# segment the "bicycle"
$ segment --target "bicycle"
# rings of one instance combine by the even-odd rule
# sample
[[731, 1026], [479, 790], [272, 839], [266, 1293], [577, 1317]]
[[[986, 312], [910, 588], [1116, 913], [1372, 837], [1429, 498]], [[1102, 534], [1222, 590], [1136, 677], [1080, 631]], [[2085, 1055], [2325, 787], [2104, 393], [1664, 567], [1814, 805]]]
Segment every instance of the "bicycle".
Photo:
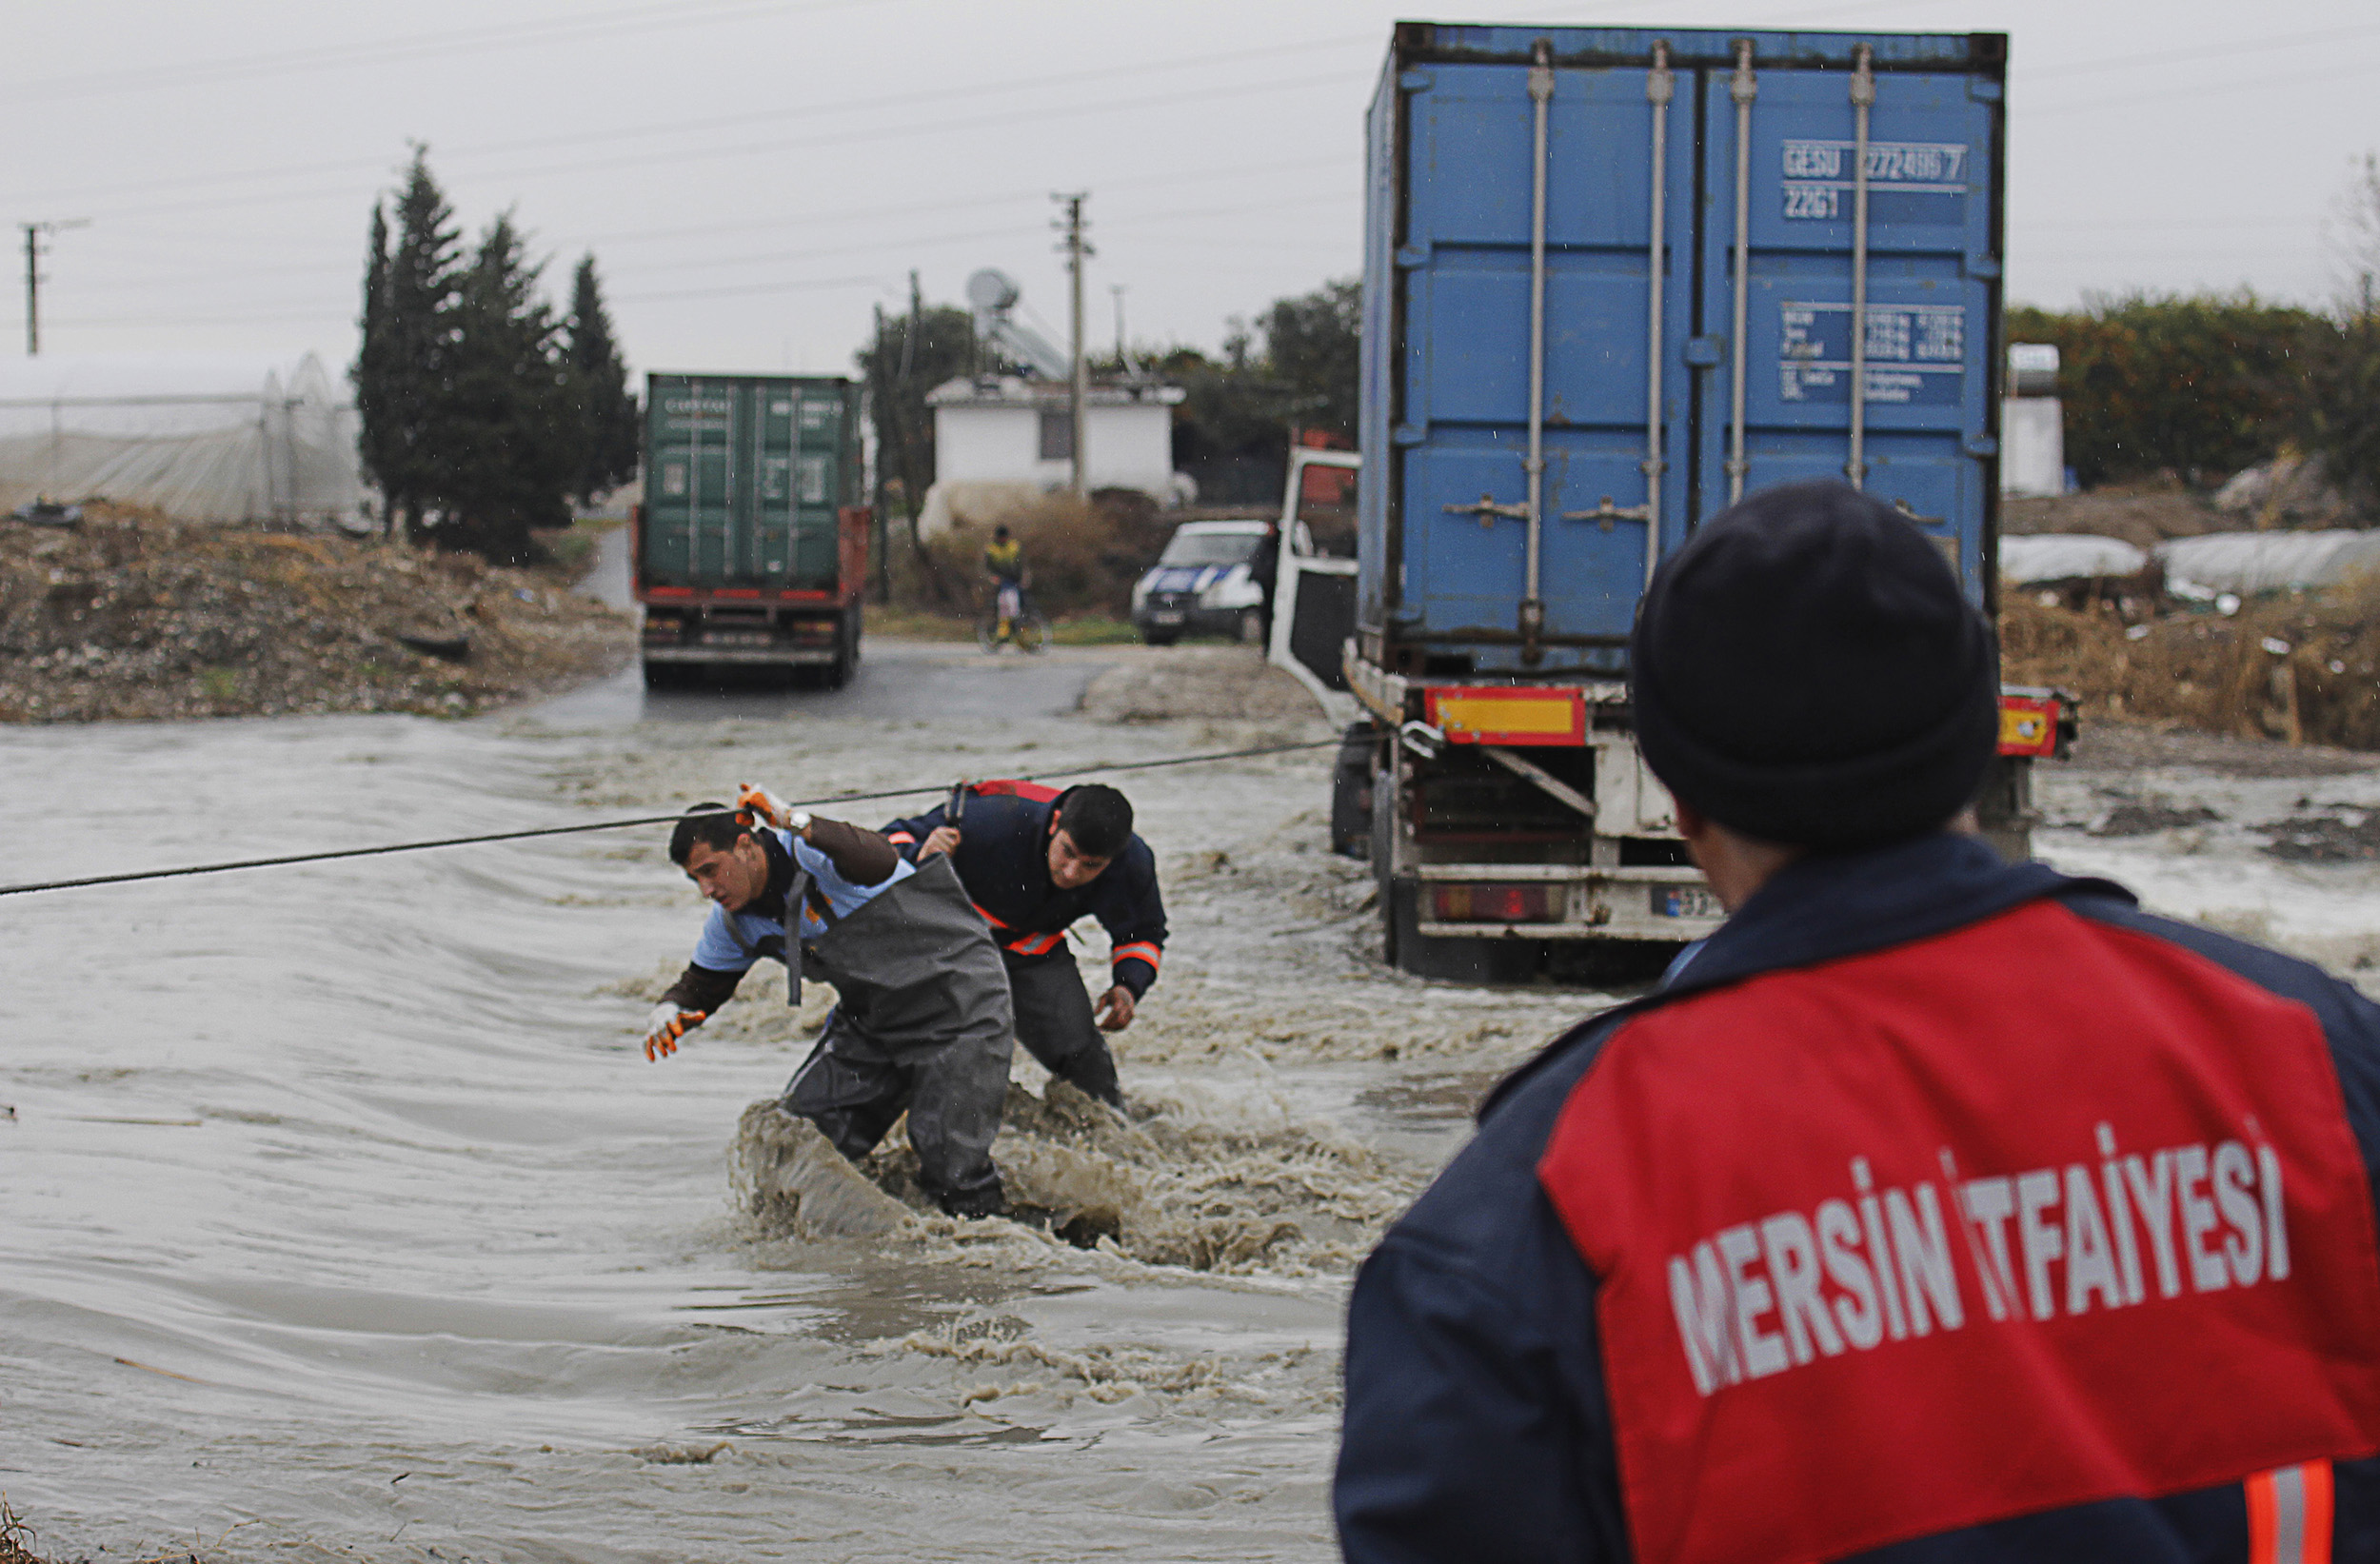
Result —
[[1014, 644], [1019, 650], [1031, 655], [1044, 649], [1051, 639], [1050, 622], [1033, 605], [1021, 584], [1003, 582], [995, 592], [992, 607], [977, 620], [978, 643], [986, 654], [996, 652], [1002, 643]]

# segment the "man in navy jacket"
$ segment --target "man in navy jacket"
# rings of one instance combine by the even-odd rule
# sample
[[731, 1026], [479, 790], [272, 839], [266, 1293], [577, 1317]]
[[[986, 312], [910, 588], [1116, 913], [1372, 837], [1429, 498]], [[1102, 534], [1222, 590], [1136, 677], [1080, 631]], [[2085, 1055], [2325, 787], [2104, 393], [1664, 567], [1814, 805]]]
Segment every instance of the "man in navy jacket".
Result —
[[1357, 1560], [1673, 1560], [1687, 1564], [2028, 1560], [2308, 1561], [2380, 1556], [2380, 1251], [2372, 1171], [2380, 1165], [2380, 1008], [2304, 962], [2142, 913], [2117, 886], [1997, 861], [1965, 814], [1995, 742], [1993, 639], [1928, 539], [1886, 507], [1838, 484], [1769, 489], [1713, 521], [1663, 566], [1643, 603], [1631, 654], [1636, 723], [1645, 759], [1676, 795], [1680, 828], [1731, 919], [1659, 991], [1574, 1030], [1502, 1084], [1484, 1106], [1478, 1135], [1363, 1265], [1351, 1304], [1345, 1429], [1334, 1499], [1345, 1555]]
[[[1122, 1103], [1116, 1067], [1103, 1035], [1130, 1025], [1140, 1001], [1158, 976], [1167, 933], [1153, 852], [1133, 829], [1134, 811], [1122, 793], [1099, 783], [1061, 789], [1028, 782], [1002, 780], [964, 784], [927, 815], [888, 822], [883, 833], [908, 862], [947, 853], [977, 909], [990, 924], [1009, 979], [1019, 1042], [1053, 1074], [1114, 1107]], [[1084, 916], [1096, 917], [1110, 938], [1110, 985], [1094, 1008], [1065, 940], [1068, 928]]]

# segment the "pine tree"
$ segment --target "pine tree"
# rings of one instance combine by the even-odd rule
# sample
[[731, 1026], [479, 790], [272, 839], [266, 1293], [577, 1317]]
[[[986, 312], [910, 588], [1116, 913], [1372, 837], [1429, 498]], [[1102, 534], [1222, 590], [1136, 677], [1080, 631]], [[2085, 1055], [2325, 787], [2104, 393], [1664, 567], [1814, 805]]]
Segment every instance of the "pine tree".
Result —
[[460, 283], [437, 461], [439, 493], [452, 514], [438, 542], [445, 547], [476, 551], [497, 564], [527, 564], [543, 556], [530, 529], [569, 525], [567, 501], [585, 449], [575, 419], [560, 325], [536, 287], [543, 267], [527, 262], [521, 234], [508, 212], [492, 221]]
[[583, 256], [574, 275], [573, 300], [565, 332], [565, 352], [574, 421], [580, 428], [581, 452], [569, 493], [584, 505], [634, 476], [640, 462], [641, 431], [640, 411], [601, 296], [593, 255]]

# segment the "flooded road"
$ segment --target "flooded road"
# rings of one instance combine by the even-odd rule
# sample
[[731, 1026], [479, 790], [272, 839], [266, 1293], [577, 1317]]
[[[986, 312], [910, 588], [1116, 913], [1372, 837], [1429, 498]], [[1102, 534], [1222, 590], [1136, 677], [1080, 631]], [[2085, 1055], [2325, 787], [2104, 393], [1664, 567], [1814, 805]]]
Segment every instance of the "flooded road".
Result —
[[[922, 1218], [864, 1244], [772, 1232], [748, 1217], [729, 1183], [739, 1114], [781, 1089], [818, 1018], [758, 979], [672, 1061], [647, 1065], [637, 1043], [644, 1010], [684, 960], [703, 911], [650, 828], [0, 900], [0, 974], [15, 1021], [1, 1070], [0, 1492], [60, 1555], [412, 1559], [1326, 1558], [1340, 1316], [1351, 1265], [1457, 1142], [1479, 1086], [1597, 1000], [1578, 993], [1483, 994], [1384, 976], [1376, 965], [1366, 871], [1322, 852], [1328, 750], [1123, 777], [1160, 861], [1174, 930], [1164, 975], [1118, 1050], [1135, 1120], [1085, 1137], [1032, 1105], [996, 1153], [1028, 1193], [1085, 1179], [1125, 1218], [1117, 1237], [1085, 1251], [1021, 1224]], [[844, 693], [647, 696], [631, 674], [525, 714], [466, 723], [354, 718], [13, 730], [0, 743], [7, 881], [654, 813], [757, 780], [802, 798], [1317, 736], [1314, 723], [1101, 723], [1072, 713], [1088, 681], [1143, 648], [987, 660], [968, 648], [878, 644]], [[871, 825], [912, 805], [853, 807]], [[1096, 929], [1077, 954], [1103, 972]]]

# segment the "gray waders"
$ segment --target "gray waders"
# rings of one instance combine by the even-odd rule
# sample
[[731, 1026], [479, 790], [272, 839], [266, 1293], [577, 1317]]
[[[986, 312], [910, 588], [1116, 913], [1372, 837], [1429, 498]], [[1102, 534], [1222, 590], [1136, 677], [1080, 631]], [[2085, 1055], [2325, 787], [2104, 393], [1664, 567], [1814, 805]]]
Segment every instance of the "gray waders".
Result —
[[[812, 891], [808, 874], [800, 871], [786, 897], [786, 951], [800, 951], [800, 973], [833, 984], [840, 998], [813, 1051], [792, 1077], [780, 1104], [788, 1112], [812, 1120], [846, 1157], [857, 1161], [876, 1146], [905, 1108], [924, 1191], [954, 1215], [989, 1215], [1003, 1210], [1002, 1187], [989, 1150], [1001, 1125], [1014, 1030], [1007, 977], [986, 925], [974, 909], [946, 856], [937, 856], [846, 916], [836, 918], [819, 897], [810, 906], [828, 925], [823, 936], [798, 940], [800, 909]], [[788, 987], [798, 998], [799, 975]]]
[[1019, 1042], [1058, 1079], [1068, 1080], [1091, 1097], [1120, 1109], [1123, 1106], [1116, 1065], [1104, 1035], [1098, 1028], [1091, 1000], [1070, 951], [1061, 944], [1055, 958], [1005, 958]]

